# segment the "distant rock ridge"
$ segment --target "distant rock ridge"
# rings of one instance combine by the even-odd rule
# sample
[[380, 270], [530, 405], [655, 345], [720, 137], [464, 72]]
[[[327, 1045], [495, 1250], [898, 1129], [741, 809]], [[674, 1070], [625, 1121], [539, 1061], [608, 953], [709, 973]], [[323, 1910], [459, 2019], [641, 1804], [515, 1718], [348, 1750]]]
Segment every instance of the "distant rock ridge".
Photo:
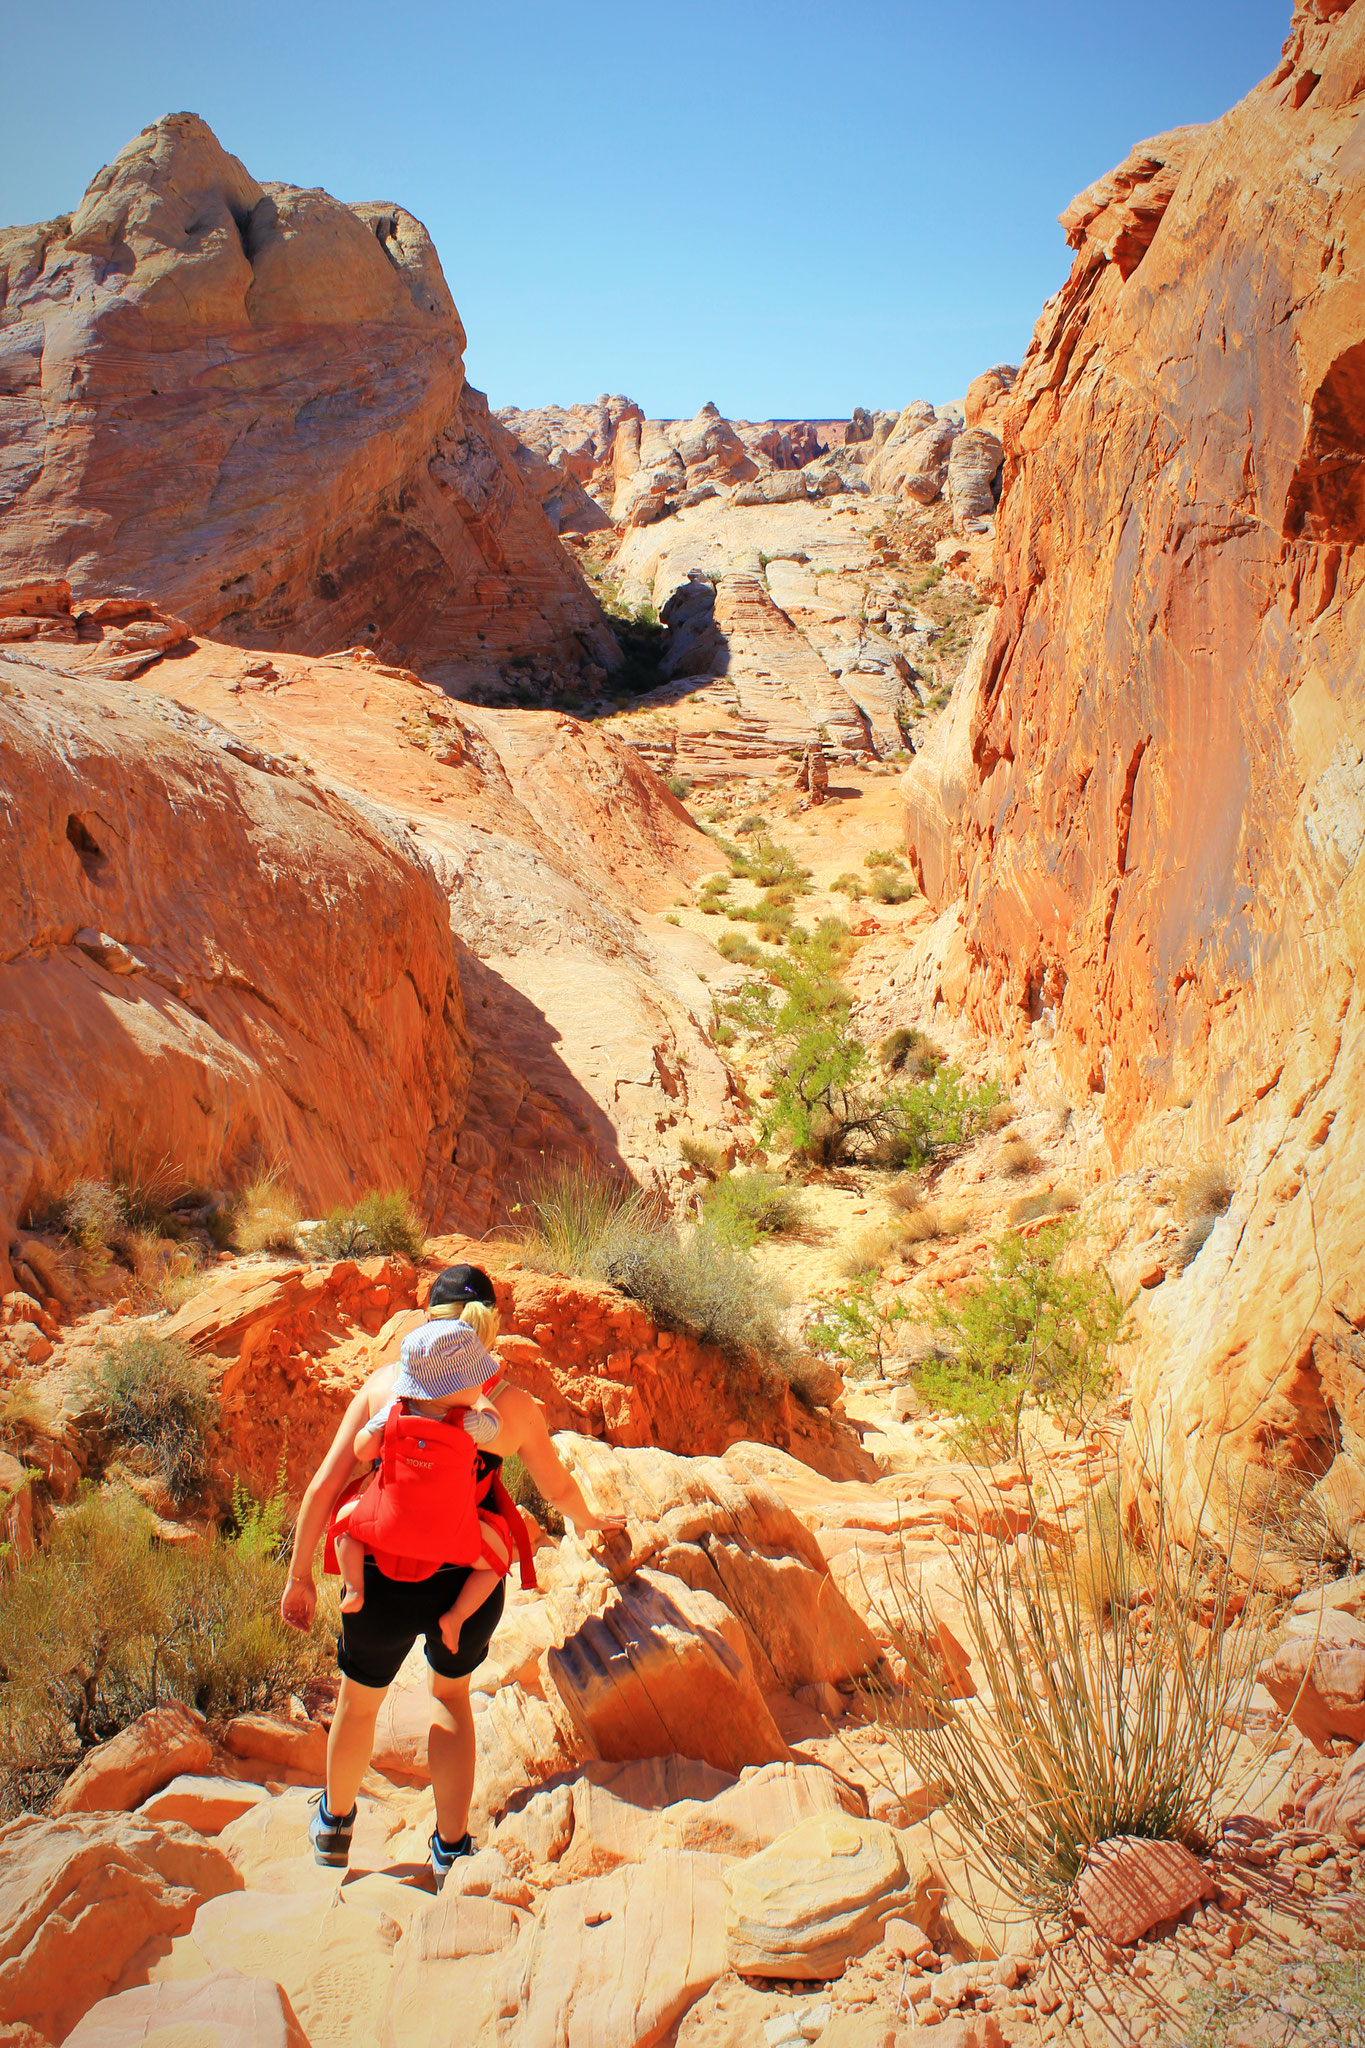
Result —
[[44, 574], [68, 580], [78, 601], [89, 593], [149, 595], [196, 630], [251, 648], [319, 653], [369, 641], [446, 683], [492, 674], [510, 654], [550, 656], [567, 678], [617, 655], [596, 600], [550, 533], [516, 463], [513, 442], [463, 376], [464, 331], [425, 228], [390, 202], [345, 206], [321, 191], [256, 181], [193, 113], [154, 122], [96, 176], [74, 216], [0, 233], [0, 580]]
[[[949, 493], [958, 530], [981, 531], [981, 518], [993, 519], [1004, 450], [991, 429], [1018, 372], [1002, 364], [974, 381], [965, 406], [916, 402], [899, 413], [856, 409], [848, 421], [787, 419], [753, 422], [728, 420], [708, 401], [692, 420], [647, 420], [638, 404], [624, 396], [603, 394], [594, 404], [501, 409], [496, 416], [518, 443], [518, 463], [556, 530], [584, 534], [610, 524], [627, 529], [648, 525], [714, 498], [730, 498], [738, 507], [788, 503], [849, 492], [878, 492], [923, 506]], [[953, 495], [948, 454], [964, 428], [975, 435], [973, 468], [983, 479], [961, 502]], [[922, 433], [926, 421], [931, 429], [932, 455]]]

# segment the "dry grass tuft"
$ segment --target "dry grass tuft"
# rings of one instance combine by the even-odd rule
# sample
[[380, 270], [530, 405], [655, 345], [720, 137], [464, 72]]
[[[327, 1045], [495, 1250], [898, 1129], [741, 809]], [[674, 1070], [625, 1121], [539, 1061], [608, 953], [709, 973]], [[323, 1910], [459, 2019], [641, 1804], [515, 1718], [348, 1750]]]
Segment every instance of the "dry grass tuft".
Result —
[[245, 1254], [272, 1252], [284, 1256], [299, 1256], [298, 1227], [302, 1219], [300, 1205], [277, 1172], [256, 1177], [242, 1192], [234, 1208], [232, 1236], [237, 1249]]
[[867, 1228], [850, 1240], [840, 1259], [839, 1270], [843, 1277], [853, 1279], [877, 1276], [905, 1236], [904, 1229], [895, 1225], [880, 1225]]
[[1080, 1194], [1068, 1184], [1062, 1183], [1057, 1188], [1036, 1190], [1016, 1198], [1010, 1205], [1007, 1213], [1008, 1221], [1012, 1227], [1073, 1211], [1080, 1206]]
[[997, 1155], [997, 1165], [1000, 1172], [1010, 1177], [1021, 1177], [1038, 1171], [1041, 1165], [1041, 1158], [1035, 1147], [1024, 1138], [1016, 1136], [1004, 1141]]
[[907, 1214], [922, 1208], [925, 1202], [923, 1190], [918, 1177], [912, 1174], [901, 1174], [889, 1182], [884, 1191], [887, 1199], [895, 1209]]
[[404, 1189], [384, 1191], [373, 1187], [363, 1193], [354, 1204], [333, 1208], [309, 1236], [307, 1249], [311, 1258], [329, 1260], [382, 1256], [402, 1256], [416, 1263], [425, 1255], [426, 1235], [413, 1200]]
[[679, 1156], [684, 1165], [704, 1173], [712, 1180], [717, 1179], [727, 1169], [727, 1155], [724, 1148], [710, 1140], [684, 1135], [679, 1142]]
[[1191, 1224], [1222, 1215], [1230, 1205], [1234, 1190], [1234, 1182], [1228, 1170], [1219, 1162], [1203, 1162], [1188, 1171], [1178, 1185], [1176, 1195], [1178, 1212], [1182, 1220]]

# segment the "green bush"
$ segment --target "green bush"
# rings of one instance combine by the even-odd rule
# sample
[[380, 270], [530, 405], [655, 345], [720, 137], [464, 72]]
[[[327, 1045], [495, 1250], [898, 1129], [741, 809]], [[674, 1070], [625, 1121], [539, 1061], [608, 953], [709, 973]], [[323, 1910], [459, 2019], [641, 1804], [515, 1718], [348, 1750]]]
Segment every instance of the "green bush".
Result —
[[881, 872], [873, 876], [872, 892], [877, 901], [891, 906], [911, 900], [918, 892], [916, 884], [909, 876], [901, 876], [888, 872]]
[[878, 1303], [871, 1278], [855, 1279], [845, 1292], [829, 1292], [816, 1298], [816, 1316], [805, 1326], [805, 1341], [817, 1352], [841, 1361], [849, 1377], [860, 1378], [878, 1375], [893, 1348], [896, 1330], [914, 1315], [908, 1304], [900, 1299]]
[[312, 1258], [333, 1260], [401, 1255], [417, 1263], [425, 1254], [426, 1236], [411, 1197], [403, 1190], [382, 1191], [374, 1188], [365, 1191], [354, 1204], [333, 1208], [309, 1236], [308, 1249]]
[[680, 801], [684, 800], [690, 793], [693, 786], [691, 778], [675, 774], [665, 778], [665, 784], [672, 795]]
[[207, 1474], [209, 1439], [218, 1419], [210, 1370], [182, 1340], [160, 1336], [143, 1327], [117, 1344], [102, 1343], [88, 1377], [85, 1396], [102, 1412], [110, 1435], [120, 1444], [142, 1451], [173, 1501], [184, 1502], [200, 1492]]
[[741, 933], [736, 931], [727, 931], [722, 933], [716, 942], [717, 950], [724, 959], [732, 963], [746, 965], [760, 965], [765, 957], [753, 943]]
[[739, 834], [744, 835], [761, 834], [766, 830], [766, 821], [762, 813], [755, 811], [749, 811], [733, 828]]
[[618, 1231], [646, 1227], [655, 1210], [635, 1184], [613, 1179], [592, 1162], [577, 1161], [556, 1163], [529, 1184], [512, 1212], [520, 1221], [523, 1262], [534, 1270], [589, 1276], [596, 1274], [599, 1251]]
[[148, 1512], [128, 1495], [92, 1492], [58, 1518], [45, 1547], [15, 1569], [6, 1583], [0, 1620], [0, 1816], [44, 1805], [89, 1748], [159, 1704], [180, 1699], [215, 1720], [245, 1711], [276, 1711], [332, 1667], [334, 1623], [322, 1612], [309, 1636], [286, 1628], [277, 1612], [286, 1569], [256, 1525], [233, 1537], [207, 1536], [191, 1544], [159, 1545]]
[[888, 870], [904, 870], [906, 864], [903, 858], [892, 849], [872, 849], [864, 857], [864, 865], [869, 871]]
[[762, 1235], [787, 1233], [799, 1229], [806, 1217], [806, 1205], [800, 1192], [769, 1171], [755, 1170], [742, 1173], [721, 1173], [702, 1197], [705, 1221], [723, 1242], [751, 1249]]
[[789, 885], [795, 892], [808, 893], [811, 873], [799, 863], [792, 849], [778, 844], [765, 835], [756, 838], [752, 846], [746, 849], [722, 845], [735, 875], [753, 881], [762, 888], [771, 888], [780, 884]]
[[1011, 1231], [996, 1248], [991, 1275], [963, 1287], [954, 1300], [939, 1299], [932, 1324], [947, 1337], [951, 1356], [924, 1361], [916, 1373], [919, 1390], [932, 1405], [958, 1419], [957, 1441], [965, 1454], [991, 1459], [1019, 1454], [1022, 1413], [1030, 1400], [1073, 1433], [1079, 1433], [1113, 1386], [1109, 1347], [1129, 1341], [1126, 1313], [1105, 1267], [1081, 1268], [1067, 1262], [1077, 1229], [1070, 1219], [1059, 1219], [1027, 1239]]
[[679, 1155], [685, 1165], [706, 1174], [709, 1179], [716, 1180], [726, 1172], [726, 1153], [723, 1147], [710, 1140], [684, 1135], [679, 1142]]
[[830, 885], [830, 893], [839, 893], [847, 895], [852, 901], [862, 900], [868, 892], [862, 878], [853, 873], [845, 872], [838, 876]]
[[878, 1049], [878, 1063], [884, 1071], [891, 1073], [909, 1072], [919, 1076], [929, 1076], [943, 1060], [943, 1055], [931, 1043], [923, 1031], [915, 1027], [897, 1027], [886, 1036]]

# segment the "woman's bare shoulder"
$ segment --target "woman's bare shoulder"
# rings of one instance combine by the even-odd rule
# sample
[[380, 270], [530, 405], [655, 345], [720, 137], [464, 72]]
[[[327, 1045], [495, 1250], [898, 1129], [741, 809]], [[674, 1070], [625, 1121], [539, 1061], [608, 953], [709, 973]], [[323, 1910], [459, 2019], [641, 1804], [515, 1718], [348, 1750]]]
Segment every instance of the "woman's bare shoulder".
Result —
[[366, 1395], [368, 1415], [372, 1417], [390, 1400], [397, 1366], [391, 1364], [377, 1370], [369, 1376], [361, 1391]]
[[499, 1415], [501, 1427], [497, 1447], [505, 1456], [517, 1449], [528, 1436], [541, 1437], [548, 1432], [541, 1404], [523, 1389], [504, 1383], [491, 1397]]

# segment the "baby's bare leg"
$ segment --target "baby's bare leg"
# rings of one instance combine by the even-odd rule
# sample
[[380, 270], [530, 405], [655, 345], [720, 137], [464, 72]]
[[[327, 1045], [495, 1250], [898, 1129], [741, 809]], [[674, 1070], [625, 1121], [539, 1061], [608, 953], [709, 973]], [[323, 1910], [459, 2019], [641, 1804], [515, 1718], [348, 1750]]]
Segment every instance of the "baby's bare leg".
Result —
[[440, 1630], [443, 1641], [452, 1654], [457, 1653], [463, 1625], [491, 1595], [499, 1582], [500, 1574], [488, 1568], [474, 1568], [451, 1608], [440, 1618]]
[[358, 1538], [345, 1533], [335, 1536], [335, 1550], [345, 1590], [340, 1605], [341, 1613], [355, 1613], [362, 1609], [364, 1602], [364, 1573], [365, 1547]]

